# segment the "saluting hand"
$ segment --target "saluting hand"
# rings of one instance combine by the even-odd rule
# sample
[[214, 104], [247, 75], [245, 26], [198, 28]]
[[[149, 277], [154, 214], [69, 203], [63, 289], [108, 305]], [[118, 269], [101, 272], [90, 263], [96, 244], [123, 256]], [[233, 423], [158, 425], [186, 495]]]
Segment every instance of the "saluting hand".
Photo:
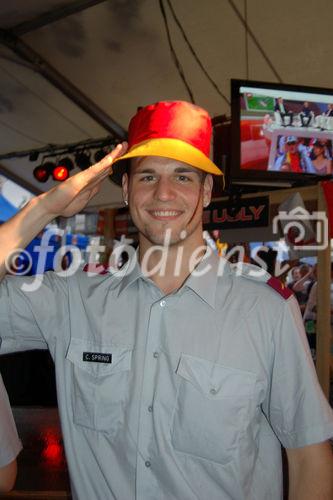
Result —
[[85, 207], [92, 197], [97, 194], [104, 179], [110, 175], [112, 171], [111, 166], [115, 158], [116, 158], [126, 153], [128, 145], [125, 141], [121, 144], [118, 144], [114, 150], [99, 162], [87, 169], [69, 178], [65, 181], [40, 196], [40, 201], [46, 213], [55, 216], [62, 216], [69, 217], [79, 212]]

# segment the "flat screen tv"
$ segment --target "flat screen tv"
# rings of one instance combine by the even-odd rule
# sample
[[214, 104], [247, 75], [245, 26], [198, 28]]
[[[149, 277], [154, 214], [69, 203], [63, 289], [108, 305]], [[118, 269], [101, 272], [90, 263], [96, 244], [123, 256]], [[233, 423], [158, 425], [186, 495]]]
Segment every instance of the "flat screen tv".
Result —
[[228, 179], [231, 184], [245, 184], [260, 186], [287, 186], [314, 183], [323, 178], [332, 178], [333, 169], [333, 90], [276, 83], [268, 83], [244, 80], [231, 80], [232, 111], [231, 138], [231, 158], [228, 164]]

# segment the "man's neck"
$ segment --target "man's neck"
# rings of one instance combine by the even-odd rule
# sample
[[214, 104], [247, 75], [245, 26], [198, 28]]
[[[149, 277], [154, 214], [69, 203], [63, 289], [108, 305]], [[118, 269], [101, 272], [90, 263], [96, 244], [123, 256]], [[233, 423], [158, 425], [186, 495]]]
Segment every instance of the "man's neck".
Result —
[[144, 274], [147, 274], [160, 290], [166, 294], [169, 294], [179, 289], [205, 254], [205, 244], [200, 233], [200, 238], [189, 238], [184, 242], [166, 247], [162, 247], [149, 244], [141, 238], [139, 248], [139, 260]]

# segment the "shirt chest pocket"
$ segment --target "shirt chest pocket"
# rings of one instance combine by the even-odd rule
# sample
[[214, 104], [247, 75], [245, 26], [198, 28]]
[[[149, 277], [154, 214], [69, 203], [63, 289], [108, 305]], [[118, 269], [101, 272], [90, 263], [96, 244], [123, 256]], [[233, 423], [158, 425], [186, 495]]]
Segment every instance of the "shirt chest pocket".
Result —
[[132, 352], [131, 348], [112, 345], [100, 345], [79, 339], [72, 339], [67, 354], [67, 358], [72, 364], [72, 383], [71, 394], [74, 423], [99, 431], [105, 431], [113, 438], [121, 428], [124, 420], [124, 408], [129, 396], [129, 380], [130, 376]]
[[173, 446], [176, 450], [222, 464], [230, 463], [235, 457], [235, 453], [239, 448], [239, 441], [246, 427], [252, 402], [256, 378], [253, 373], [231, 368], [202, 359], [187, 355], [182, 355], [176, 373], [180, 377], [176, 402], [171, 425], [171, 437]]

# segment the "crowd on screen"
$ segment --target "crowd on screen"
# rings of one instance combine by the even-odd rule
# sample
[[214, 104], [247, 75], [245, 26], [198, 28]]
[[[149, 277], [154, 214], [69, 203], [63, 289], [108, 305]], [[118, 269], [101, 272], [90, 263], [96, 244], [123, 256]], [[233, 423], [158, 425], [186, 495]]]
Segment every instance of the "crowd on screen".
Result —
[[274, 164], [274, 171], [301, 173], [307, 173], [319, 175], [330, 175], [332, 172], [332, 160], [333, 156], [332, 147], [332, 141], [328, 139], [307, 138], [292, 135], [288, 136], [281, 136], [278, 142], [276, 158]]

